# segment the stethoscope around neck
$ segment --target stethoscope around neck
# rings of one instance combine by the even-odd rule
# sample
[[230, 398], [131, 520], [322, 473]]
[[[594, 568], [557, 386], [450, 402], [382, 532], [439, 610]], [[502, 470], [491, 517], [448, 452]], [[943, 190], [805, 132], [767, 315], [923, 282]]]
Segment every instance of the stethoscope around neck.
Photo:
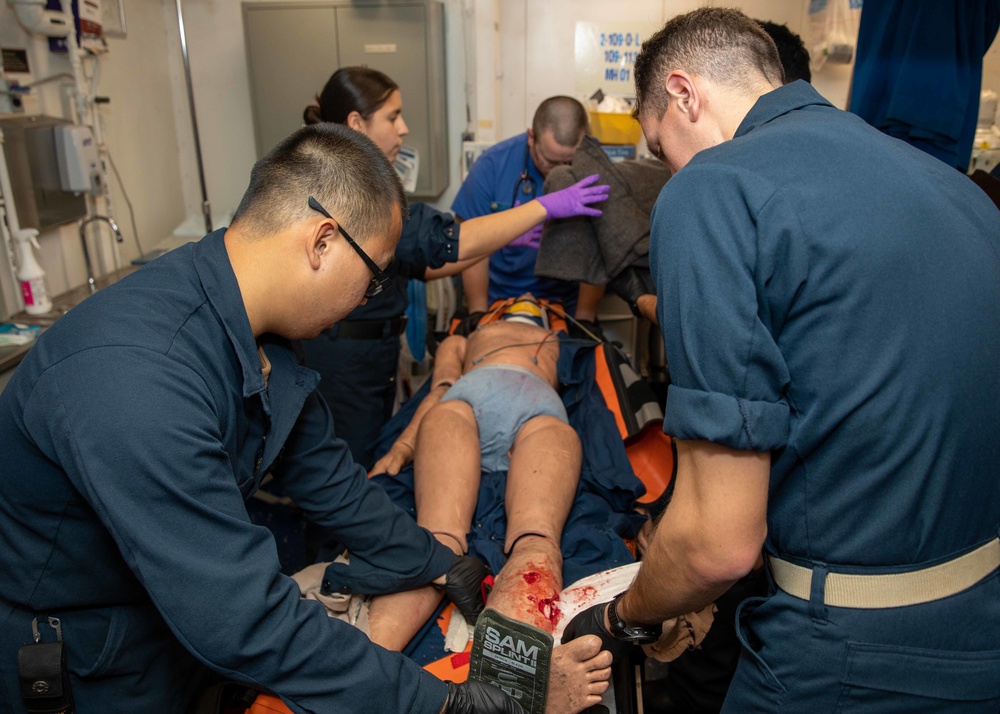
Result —
[[524, 158], [524, 165], [516, 183], [512, 194], [511, 207], [517, 205], [517, 201], [519, 194], [523, 194], [523, 197], [530, 197], [531, 201], [535, 198], [536, 186], [536, 182], [530, 175], [528, 170], [529, 164], [529, 152], [526, 144]]

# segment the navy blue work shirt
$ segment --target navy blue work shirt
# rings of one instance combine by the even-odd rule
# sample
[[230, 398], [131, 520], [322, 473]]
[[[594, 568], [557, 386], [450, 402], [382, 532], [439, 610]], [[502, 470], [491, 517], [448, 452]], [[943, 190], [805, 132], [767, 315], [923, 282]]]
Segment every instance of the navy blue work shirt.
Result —
[[766, 549], [801, 560], [863, 566], [917, 566], [944, 559], [995, 538], [1000, 520], [1000, 437], [1000, 214], [981, 190], [952, 168], [832, 106], [800, 80], [760, 97], [729, 142], [701, 151], [665, 185], [652, 214], [651, 265], [659, 297], [658, 310], [672, 382], [666, 401], [664, 430], [682, 439], [704, 439], [740, 450], [772, 453]]
[[434, 269], [458, 260], [460, 232], [460, 226], [451, 214], [439, 211], [424, 203], [409, 204], [409, 218], [403, 222], [402, 232], [392, 261], [386, 269], [393, 282], [381, 293], [352, 311], [346, 320], [388, 320], [401, 316], [408, 307], [407, 283], [409, 279], [424, 280], [426, 269]]
[[[269, 470], [310, 517], [352, 551], [352, 566], [327, 569], [328, 588], [380, 594], [425, 584], [446, 571], [455, 557], [386, 497], [353, 462], [344, 443], [333, 438], [330, 412], [315, 391], [317, 374], [299, 365], [287, 341], [266, 336], [261, 342], [272, 367], [265, 386], [258, 351], [225, 248], [224, 229], [174, 251], [81, 303], [41, 336], [0, 397], [0, 442], [5, 450], [0, 478], [0, 547], [5, 561], [0, 586], [0, 705], [0, 709], [21, 711], [16, 672], [17, 646], [30, 640], [32, 617], [59, 616], [78, 710], [189, 711], [207, 672], [251, 682], [280, 695], [294, 711], [438, 712], [446, 697], [445, 685], [399, 654], [374, 646], [362, 632], [329, 617], [317, 602], [301, 600], [296, 583], [280, 574], [275, 542], [267, 529], [250, 523], [244, 502]], [[43, 624], [43, 639], [54, 639]]]

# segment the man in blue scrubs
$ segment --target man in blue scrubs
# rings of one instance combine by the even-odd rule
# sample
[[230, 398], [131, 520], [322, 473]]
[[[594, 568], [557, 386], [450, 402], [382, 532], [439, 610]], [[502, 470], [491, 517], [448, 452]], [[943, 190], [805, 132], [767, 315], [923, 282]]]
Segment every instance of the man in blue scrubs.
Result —
[[[545, 178], [554, 167], [571, 164], [575, 151], [589, 130], [589, 121], [583, 105], [572, 97], [556, 96], [545, 99], [535, 112], [531, 129], [491, 146], [477, 159], [452, 203], [451, 209], [461, 221], [509, 209], [541, 196]], [[463, 285], [469, 312], [484, 312], [494, 300], [519, 296], [528, 292], [540, 298], [560, 301], [579, 318], [593, 321], [604, 288], [535, 276], [535, 265], [543, 228], [540, 224], [491, 255], [488, 262], [482, 261], [463, 271]]]
[[755, 24], [738, 11], [710, 7], [675, 18], [644, 44], [635, 67], [638, 117], [651, 150], [674, 170], [652, 215], [651, 261], [672, 382], [666, 400], [664, 429], [677, 437], [677, 486], [633, 586], [613, 603], [586, 610], [569, 631], [601, 633], [609, 647], [641, 637], [644, 628], [710, 602], [752, 567], [763, 546], [772, 584], [769, 596], [745, 601], [737, 615], [743, 653], [723, 711], [996, 712], [1000, 707], [1000, 478], [1000, 369], [1000, 215], [984, 194], [951, 167], [833, 107], [803, 81], [784, 86], [775, 47]]
[[[270, 471], [309, 516], [351, 550], [351, 564], [329, 566], [322, 590], [382, 594], [442, 581], [457, 557], [388, 500], [351, 459], [345, 442], [335, 439], [329, 410], [315, 390], [319, 375], [300, 366], [289, 341], [313, 336], [336, 323], [381, 286], [407, 210], [402, 187], [382, 151], [363, 134], [330, 124], [301, 129], [258, 162], [232, 225], [173, 252], [81, 303], [41, 336], [0, 397], [0, 441], [5, 451], [0, 476], [0, 711], [61, 711], [57, 685], [65, 680], [80, 712], [119, 711], [193, 712], [199, 693], [214, 680], [231, 678], [277, 693], [294, 712], [520, 712], [498, 689], [442, 683], [399, 654], [374, 646], [362, 632], [328, 616], [320, 603], [301, 599], [295, 582], [281, 575], [274, 541], [267, 529], [250, 523], [244, 501]], [[48, 644], [33, 673], [18, 671]], [[50, 652], [61, 639], [66, 664]]]

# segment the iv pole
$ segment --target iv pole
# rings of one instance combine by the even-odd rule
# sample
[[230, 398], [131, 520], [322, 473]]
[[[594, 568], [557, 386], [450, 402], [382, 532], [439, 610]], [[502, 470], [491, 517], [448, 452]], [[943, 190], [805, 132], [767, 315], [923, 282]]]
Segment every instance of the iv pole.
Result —
[[202, 209], [205, 221], [206, 234], [212, 232], [211, 208], [208, 198], [198, 128], [186, 37], [182, 8], [182, 0], [176, 0], [176, 6], [179, 31], [189, 103], [199, 178], [202, 197]]

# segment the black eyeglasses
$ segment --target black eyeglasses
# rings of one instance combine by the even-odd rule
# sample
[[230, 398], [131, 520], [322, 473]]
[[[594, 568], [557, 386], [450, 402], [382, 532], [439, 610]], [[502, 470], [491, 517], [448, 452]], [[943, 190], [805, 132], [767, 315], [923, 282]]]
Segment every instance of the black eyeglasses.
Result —
[[310, 196], [308, 200], [308, 206], [328, 218], [336, 221], [339, 231], [364, 262], [371, 271], [374, 277], [371, 279], [364, 295], [365, 298], [371, 298], [379, 294], [391, 283], [391, 279], [357, 243], [346, 231], [340, 223], [334, 219], [314, 197]]

